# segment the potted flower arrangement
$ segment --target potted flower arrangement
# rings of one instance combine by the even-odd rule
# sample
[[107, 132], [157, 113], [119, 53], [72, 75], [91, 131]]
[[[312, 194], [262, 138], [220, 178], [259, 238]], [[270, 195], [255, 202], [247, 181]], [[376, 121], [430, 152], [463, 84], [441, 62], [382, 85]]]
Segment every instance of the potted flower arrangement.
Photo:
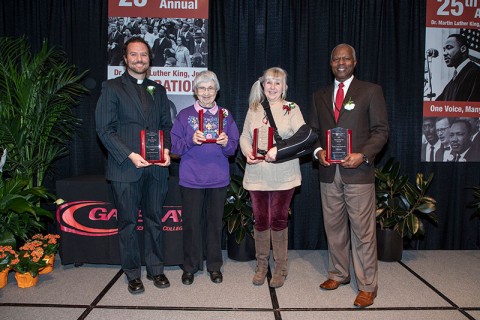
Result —
[[407, 238], [411, 239], [417, 236], [423, 235], [425, 232], [423, 220], [428, 220], [435, 224], [437, 219], [434, 213], [436, 209], [436, 200], [427, 195], [433, 177], [433, 173], [425, 180], [423, 173], [417, 173], [415, 183], [410, 182], [408, 176], [400, 175], [400, 163], [391, 158], [386, 163], [384, 167], [375, 169], [376, 181], [376, 206], [377, 234], [378, 258], [383, 261], [397, 261], [401, 260], [403, 248], [403, 238]]
[[8, 274], [10, 270], [12, 262], [15, 262], [18, 257], [17, 253], [15, 252], [11, 246], [0, 246], [0, 288], [2, 288], [7, 284]]
[[46, 266], [46, 261], [42, 258], [44, 258], [44, 254], [43, 243], [37, 240], [27, 241], [22, 247], [19, 248], [18, 254], [18, 258], [12, 265], [13, 270], [16, 271], [15, 277], [20, 288], [25, 288], [33, 286], [38, 282], [38, 275], [40, 270]]
[[44, 259], [47, 264], [44, 268], [40, 270], [39, 274], [46, 274], [52, 272], [54, 264], [55, 259], [55, 255], [58, 249], [60, 242], [59, 244], [58, 240], [61, 236], [54, 234], [41, 235], [43, 234], [37, 234], [32, 237], [32, 240], [37, 240], [41, 242], [44, 250]]

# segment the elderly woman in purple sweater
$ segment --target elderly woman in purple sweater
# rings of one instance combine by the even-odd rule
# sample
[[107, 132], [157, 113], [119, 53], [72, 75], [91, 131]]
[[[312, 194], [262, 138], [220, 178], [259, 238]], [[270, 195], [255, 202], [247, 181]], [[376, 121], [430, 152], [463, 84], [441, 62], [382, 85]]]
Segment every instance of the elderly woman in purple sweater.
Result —
[[191, 106], [180, 111], [171, 130], [172, 153], [180, 156], [179, 181], [182, 201], [183, 243], [184, 259], [182, 281], [186, 286], [194, 282], [194, 274], [199, 270], [203, 270], [203, 261], [206, 256], [206, 266], [212, 282], [220, 284], [223, 280], [221, 269], [223, 262], [221, 247], [221, 240], [223, 225], [222, 220], [227, 189], [230, 182], [229, 164], [228, 157], [233, 156], [237, 149], [239, 138], [239, 132], [232, 116], [227, 109], [219, 107], [214, 100], [220, 87], [216, 74], [210, 71], [203, 71], [198, 73], [193, 82], [194, 92], [198, 100]]

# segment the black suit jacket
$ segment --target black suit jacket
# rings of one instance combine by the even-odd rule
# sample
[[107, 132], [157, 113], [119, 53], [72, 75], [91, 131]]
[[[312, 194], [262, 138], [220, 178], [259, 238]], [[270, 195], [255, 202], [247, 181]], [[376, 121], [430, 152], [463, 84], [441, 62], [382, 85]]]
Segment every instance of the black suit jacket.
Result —
[[480, 101], [480, 67], [473, 62], [469, 61], [465, 66], [458, 74], [456, 77], [448, 82], [443, 91], [437, 98], [436, 101]]
[[109, 49], [108, 53], [109, 55], [109, 59], [108, 63], [111, 65], [115, 66], [119, 65], [122, 60], [122, 47], [124, 43], [124, 37], [122, 33], [118, 31], [116, 31], [116, 32], [109, 35], [108, 40]]
[[475, 136], [475, 137], [472, 141], [471, 145], [466, 153], [464, 157], [467, 161], [472, 162], [476, 162], [480, 161], [480, 133]]
[[[335, 121], [333, 107], [333, 100], [334, 85], [332, 84], [319, 90], [313, 94], [313, 99], [312, 114], [309, 124], [313, 127], [319, 129], [319, 139], [316, 145], [316, 148], [320, 147], [326, 150], [326, 134], [327, 130], [337, 127], [341, 127], [352, 130], [352, 153], [364, 153], [369, 159], [370, 165], [362, 164], [357, 169], [346, 169], [340, 166], [340, 171], [343, 181], [348, 184], [363, 183], [374, 183], [375, 178], [373, 162], [375, 157], [381, 150], [385, 144], [388, 138], [388, 122], [386, 105], [381, 87], [375, 84], [358, 80], [354, 78], [351, 83], [347, 92], [346, 91], [344, 102], [351, 101], [356, 105], [352, 110], [341, 109], [337, 124]], [[320, 181], [328, 183], [333, 182], [337, 164], [327, 167], [319, 166]]]
[[170, 48], [172, 48], [172, 42], [166, 37], [164, 37], [162, 42], [161, 40], [163, 39], [157, 38], [154, 42], [154, 44], [152, 50], [154, 57], [152, 65], [155, 66], [162, 66], [162, 68], [165, 64], [165, 60], [164, 53], [165, 49]]
[[122, 76], [104, 82], [102, 86], [102, 93], [97, 103], [96, 114], [96, 130], [98, 135], [108, 152], [106, 178], [111, 181], [130, 182], [138, 181], [144, 170], [152, 170], [154, 177], [159, 180], [168, 178], [168, 168], [155, 165], [142, 169], [137, 169], [128, 157], [133, 152], [140, 154], [140, 133], [142, 129], [154, 131], [164, 130], [164, 142], [166, 150], [171, 148], [170, 137], [170, 132], [172, 125], [171, 115], [165, 88], [156, 82], [146, 79], [148, 86], [155, 86], [153, 97], [153, 106], [148, 115], [144, 113], [140, 98], [134, 84], [125, 72]]
[[[440, 148], [435, 152], [434, 158], [434, 162], [443, 162], [443, 159], [445, 150], [442, 144], [440, 144]], [[425, 143], [423, 145], [422, 143], [421, 154], [421, 161], [425, 161], [426, 163], [427, 155], [430, 151], [430, 144], [426, 143]]]

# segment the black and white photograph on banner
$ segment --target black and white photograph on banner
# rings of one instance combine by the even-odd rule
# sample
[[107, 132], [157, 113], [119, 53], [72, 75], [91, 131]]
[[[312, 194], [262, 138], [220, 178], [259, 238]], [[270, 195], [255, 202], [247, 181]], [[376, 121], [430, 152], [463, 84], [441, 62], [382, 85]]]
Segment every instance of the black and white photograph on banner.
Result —
[[480, 161], [480, 118], [472, 117], [424, 117], [422, 127], [422, 138], [421, 161], [426, 162], [465, 162]]
[[123, 44], [132, 37], [141, 37], [148, 43], [152, 51], [152, 57], [151, 66], [162, 67], [195, 67], [206, 68], [208, 64], [208, 53], [207, 34], [208, 30], [207, 19], [193, 18], [158, 18], [136, 17], [109, 17], [108, 22], [108, 42], [107, 46], [109, 66], [118, 66], [123, 65], [122, 52]]
[[[425, 41], [424, 94], [424, 114], [422, 126], [422, 139], [421, 162], [480, 162], [480, 151], [478, 133], [478, 126], [480, 114], [480, 29], [438, 27], [434, 27], [427, 27]], [[456, 21], [452, 22], [447, 19], [441, 25], [466, 25], [465, 21]]]
[[480, 101], [480, 30], [476, 29], [427, 28], [426, 38], [424, 96], [424, 100], [449, 101]]
[[124, 43], [133, 37], [140, 37], [147, 42], [151, 50], [150, 68], [148, 72], [148, 78], [164, 86], [167, 92], [172, 113], [172, 121], [179, 111], [193, 103], [193, 96], [192, 81], [196, 74], [208, 68], [208, 18], [197, 16], [178, 18], [142, 17], [137, 8], [133, 8], [129, 11], [132, 16], [108, 16], [108, 41], [107, 45], [108, 57], [108, 79], [119, 77], [124, 71], [124, 65], [122, 48]]

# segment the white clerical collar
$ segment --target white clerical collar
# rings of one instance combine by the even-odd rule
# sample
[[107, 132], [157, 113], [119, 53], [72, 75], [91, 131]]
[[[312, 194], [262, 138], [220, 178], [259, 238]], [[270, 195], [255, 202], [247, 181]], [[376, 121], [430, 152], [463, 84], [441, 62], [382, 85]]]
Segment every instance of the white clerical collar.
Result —
[[144, 79], [137, 79], [137, 84], [141, 85], [142, 84], [143, 84]]

